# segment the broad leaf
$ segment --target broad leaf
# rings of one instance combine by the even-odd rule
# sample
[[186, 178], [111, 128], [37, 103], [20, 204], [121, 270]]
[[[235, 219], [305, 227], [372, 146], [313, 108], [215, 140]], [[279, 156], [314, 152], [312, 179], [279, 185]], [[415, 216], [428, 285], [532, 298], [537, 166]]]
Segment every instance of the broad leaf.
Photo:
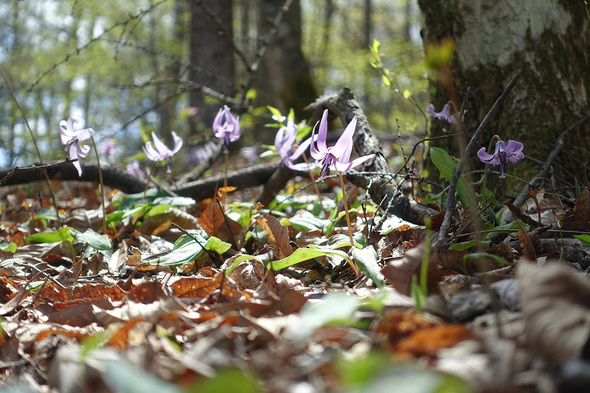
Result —
[[[432, 161], [440, 172], [442, 177], [450, 181], [452, 178], [456, 169], [456, 164], [448, 153], [444, 149], [433, 147], [430, 150], [430, 156]], [[464, 207], [469, 207], [472, 214], [477, 213], [477, 202], [473, 192], [462, 173], [457, 181], [456, 190], [460, 200]]]
[[33, 243], [54, 243], [62, 241], [73, 241], [74, 239], [71, 233], [72, 228], [68, 227], [63, 227], [56, 231], [50, 232], [46, 232], [34, 234], [24, 239], [26, 241]]

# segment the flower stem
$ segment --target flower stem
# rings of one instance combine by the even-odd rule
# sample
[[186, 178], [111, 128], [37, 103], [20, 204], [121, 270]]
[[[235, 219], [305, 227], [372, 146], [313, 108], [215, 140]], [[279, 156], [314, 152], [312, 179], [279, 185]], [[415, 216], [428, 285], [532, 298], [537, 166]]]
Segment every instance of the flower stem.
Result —
[[147, 177], [146, 184], [141, 202], [141, 204], [143, 204], [146, 197], [147, 192], [149, 185], [150, 180], [152, 176], [155, 166], [155, 161], [153, 161], [150, 167], [150, 169], [149, 173]]
[[227, 188], [228, 168], [228, 161], [229, 151], [225, 149], [224, 155], [225, 153], [225, 169], [224, 184], [223, 195], [222, 204], [224, 211], [225, 209], [225, 205], [227, 192]]
[[321, 195], [318, 187], [316, 181], [315, 176], [314, 176], [310, 165], [305, 154], [303, 154], [302, 157], [303, 159], [307, 165], [310, 178], [316, 192], [320, 206], [326, 217], [328, 214], [323, 205]]
[[103, 230], [106, 235], [107, 230], [106, 219], [105, 193], [103, 180], [102, 173], [99, 156], [95, 141], [92, 135], [90, 138], [92, 142], [93, 148], [96, 156], [98, 168], [99, 179], [101, 191], [101, 198], [103, 214], [102, 216], [103, 226]]
[[345, 215], [347, 220], [348, 228], [349, 235], [351, 244], [351, 250], [354, 246], [355, 248], [353, 237], [353, 235], [349, 213], [347, 201], [344, 184], [343, 175], [342, 177], [342, 172], [338, 171], [339, 176], [342, 190], [344, 209], [345, 207]]

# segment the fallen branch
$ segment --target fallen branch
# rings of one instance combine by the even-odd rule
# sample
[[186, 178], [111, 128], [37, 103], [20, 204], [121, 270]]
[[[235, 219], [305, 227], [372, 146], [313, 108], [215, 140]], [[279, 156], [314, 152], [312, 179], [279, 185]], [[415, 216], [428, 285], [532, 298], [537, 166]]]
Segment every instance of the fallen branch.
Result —
[[319, 118], [324, 109], [328, 109], [333, 114], [339, 116], [343, 124], [348, 124], [356, 115], [357, 119], [357, 127], [354, 137], [354, 146], [356, 153], [360, 156], [371, 154], [376, 154], [373, 159], [366, 161], [363, 165], [362, 172], [382, 173], [391, 174], [391, 176], [374, 176], [352, 172], [347, 173], [347, 179], [357, 186], [368, 189], [371, 197], [375, 203], [382, 206], [390, 213], [404, 220], [422, 225], [438, 212], [412, 200], [402, 194], [395, 183], [391, 181], [394, 176], [389, 167], [388, 162], [383, 153], [379, 139], [375, 136], [359, 103], [350, 89], [345, 87], [339, 92], [333, 95], [320, 97], [313, 103], [306, 108], [314, 111], [314, 117]]

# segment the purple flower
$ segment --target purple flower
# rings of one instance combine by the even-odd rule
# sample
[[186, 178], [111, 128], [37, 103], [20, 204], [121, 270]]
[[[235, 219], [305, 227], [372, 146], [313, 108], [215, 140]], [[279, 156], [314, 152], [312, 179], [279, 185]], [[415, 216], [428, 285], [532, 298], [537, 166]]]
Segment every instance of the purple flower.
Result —
[[506, 143], [500, 139], [496, 144], [494, 154], [485, 153], [485, 147], [482, 147], [477, 153], [478, 158], [485, 164], [496, 165], [500, 165], [500, 178], [504, 178], [508, 162], [515, 164], [520, 160], [524, 158], [524, 154], [522, 152], [523, 148], [523, 144], [514, 140], [510, 140]]
[[78, 160], [72, 163], [76, 168], [80, 177], [82, 173], [82, 169], [79, 160], [79, 157], [85, 157], [89, 154], [90, 147], [86, 145], [82, 146], [80, 142], [91, 138], [94, 133], [93, 129], [89, 128], [74, 132], [73, 125], [79, 121], [77, 118], [70, 117], [67, 121], [63, 120], [59, 122], [61, 142], [65, 146], [65, 150], [69, 152], [69, 160]]
[[214, 142], [209, 141], [203, 144], [191, 147], [188, 153], [187, 161], [191, 163], [197, 164], [206, 161], [212, 155], [215, 150], [216, 146]]
[[433, 104], [430, 104], [427, 109], [427, 113], [436, 118], [440, 121], [443, 128], [447, 127], [449, 123], [456, 123], [457, 121], [455, 117], [450, 114], [451, 107], [448, 102], [443, 108], [441, 112], [435, 112]]
[[240, 135], [239, 117], [234, 117], [231, 113], [229, 107], [225, 106], [218, 112], [213, 123], [213, 130], [216, 137], [224, 140], [224, 151], [229, 152], [229, 143], [236, 141], [240, 138], [241, 134]]
[[132, 176], [140, 178], [144, 178], [146, 177], [145, 173], [141, 169], [139, 161], [135, 160], [130, 163], [127, 164], [126, 173]]
[[305, 151], [310, 146], [312, 139], [311, 137], [299, 144], [294, 150], [294, 146], [298, 129], [292, 118], [289, 118], [287, 125], [280, 128], [276, 134], [274, 143], [276, 152], [282, 159], [281, 163], [283, 163], [289, 168], [293, 170], [300, 171], [308, 170], [309, 166], [307, 163], [303, 163], [293, 164], [293, 161], [298, 159]]
[[240, 150], [240, 154], [247, 160], [248, 164], [252, 164], [258, 161], [259, 156], [258, 154], [258, 150], [261, 144], [257, 143], [252, 146], [246, 147], [242, 147]]
[[114, 155], [116, 152], [116, 140], [112, 138], [108, 138], [103, 141], [102, 146], [102, 154], [108, 157]]
[[183, 144], [183, 140], [172, 130], [172, 135], [174, 142], [174, 147], [172, 151], [165, 145], [161, 141], [153, 131], [152, 136], [154, 143], [155, 149], [150, 141], [146, 142], [145, 146], [143, 149], [149, 159], [153, 161], [166, 161], [167, 172], [170, 173], [171, 171], [170, 167], [171, 161], [172, 156], [179, 151]]
[[353, 135], [356, 129], [357, 118], [355, 116], [345, 129], [343, 133], [334, 146], [328, 148], [326, 144], [327, 132], [327, 124], [328, 110], [325, 110], [319, 125], [319, 131], [316, 143], [315, 134], [315, 126], [312, 135], [312, 141], [310, 151], [311, 156], [321, 165], [322, 169], [320, 174], [320, 178], [327, 176], [331, 170], [336, 170], [340, 172], [345, 172], [373, 157], [374, 154], [360, 157], [350, 162], [350, 157], [352, 152], [353, 142]]

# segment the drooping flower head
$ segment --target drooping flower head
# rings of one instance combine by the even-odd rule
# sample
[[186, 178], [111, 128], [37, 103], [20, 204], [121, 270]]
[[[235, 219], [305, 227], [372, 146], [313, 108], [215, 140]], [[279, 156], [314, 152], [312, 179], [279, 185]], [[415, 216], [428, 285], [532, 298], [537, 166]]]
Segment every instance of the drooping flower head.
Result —
[[239, 117], [234, 117], [231, 113], [229, 107], [225, 106], [220, 109], [213, 122], [213, 130], [216, 137], [224, 140], [224, 151], [229, 152], [229, 143], [236, 141], [240, 138], [241, 134], [240, 132]]
[[152, 138], [154, 142], [154, 147], [150, 141], [146, 142], [145, 146], [143, 149], [149, 159], [153, 161], [166, 161], [167, 172], [170, 173], [171, 158], [180, 150], [183, 144], [183, 140], [172, 130], [172, 135], [174, 142], [174, 148], [171, 150], [160, 140], [154, 132], [152, 132]]
[[294, 122], [292, 117], [290, 115], [286, 126], [281, 127], [277, 132], [274, 143], [276, 152], [281, 158], [281, 163], [293, 170], [300, 171], [308, 170], [309, 165], [305, 163], [294, 164], [293, 161], [297, 160], [307, 149], [310, 146], [312, 139], [311, 137], [296, 146], [296, 139], [298, 131], [298, 127]]
[[94, 129], [88, 128], [77, 131], [73, 130], [73, 125], [79, 121], [77, 118], [70, 117], [67, 121], [63, 120], [59, 122], [60, 130], [60, 136], [62, 145], [65, 145], [65, 150], [68, 151], [69, 160], [78, 160], [71, 163], [76, 167], [80, 177], [82, 173], [81, 165], [79, 161], [79, 157], [85, 157], [89, 154], [90, 147], [86, 145], [82, 146], [80, 142], [91, 138], [94, 133]]
[[357, 118], [355, 116], [345, 129], [341, 136], [333, 147], [327, 147], [326, 143], [328, 127], [327, 122], [328, 110], [325, 110], [319, 125], [319, 130], [316, 143], [315, 135], [317, 123], [312, 133], [312, 141], [310, 149], [310, 154], [319, 164], [322, 168], [320, 178], [327, 176], [331, 170], [336, 170], [340, 172], [346, 172], [373, 157], [374, 154], [360, 157], [350, 162], [353, 144], [353, 135], [356, 129]]
[[485, 164], [496, 165], [500, 165], [500, 178], [504, 178], [507, 170], [507, 163], [509, 162], [515, 164], [526, 156], [522, 153], [523, 147], [523, 143], [513, 140], [509, 140], [506, 143], [500, 139], [496, 144], [494, 154], [487, 153], [485, 147], [482, 147], [477, 153], [478, 158]]
[[436, 118], [440, 121], [443, 128], [447, 128], [450, 123], [456, 123], [457, 119], [450, 114], [451, 107], [449, 103], [447, 103], [440, 112], [435, 112], [434, 105], [430, 104], [427, 109], [427, 113]]
[[115, 139], [111, 138], [106, 138], [102, 143], [102, 154], [108, 157], [109, 157], [115, 154], [117, 149], [117, 142]]

